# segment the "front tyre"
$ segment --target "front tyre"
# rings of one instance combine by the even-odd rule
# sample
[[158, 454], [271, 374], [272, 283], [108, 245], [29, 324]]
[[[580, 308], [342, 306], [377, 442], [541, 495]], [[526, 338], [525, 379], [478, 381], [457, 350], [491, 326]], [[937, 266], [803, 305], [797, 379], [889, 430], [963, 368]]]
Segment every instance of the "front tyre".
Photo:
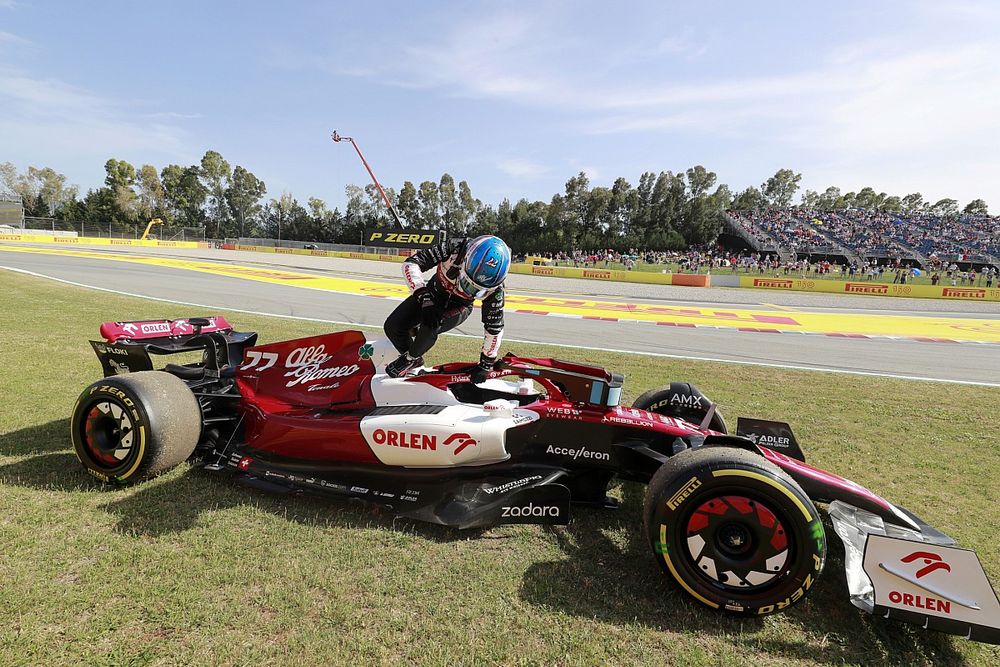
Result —
[[103, 379], [87, 387], [77, 400], [71, 420], [71, 437], [76, 455], [88, 472], [105, 482], [125, 485], [161, 474], [185, 461], [193, 452], [198, 443], [201, 431], [201, 409], [189, 387], [174, 375], [160, 371], [143, 371]]
[[676, 454], [655, 473], [647, 490], [644, 508], [644, 527], [658, 563], [678, 586], [704, 605], [733, 615], [760, 616], [785, 610], [805, 597], [822, 571], [826, 554], [825, 532], [815, 506], [796, 483], [779, 468], [752, 452], [727, 447], [707, 447]]

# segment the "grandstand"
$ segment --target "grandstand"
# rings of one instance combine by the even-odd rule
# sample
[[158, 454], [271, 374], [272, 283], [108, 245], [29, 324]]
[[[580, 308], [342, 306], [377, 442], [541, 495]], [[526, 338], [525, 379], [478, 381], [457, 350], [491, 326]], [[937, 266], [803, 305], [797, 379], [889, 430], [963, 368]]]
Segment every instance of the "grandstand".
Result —
[[728, 234], [740, 238], [752, 251], [777, 253], [786, 262], [789, 258], [814, 260], [822, 258], [845, 264], [885, 264], [897, 261], [917, 267], [929, 268], [940, 263], [957, 263], [964, 268], [988, 266], [1000, 267], [1000, 216], [941, 216], [925, 213], [906, 215], [895, 213], [852, 209], [836, 212], [823, 212], [802, 208], [793, 208], [788, 210], [776, 209], [749, 212], [729, 211], [726, 221]]

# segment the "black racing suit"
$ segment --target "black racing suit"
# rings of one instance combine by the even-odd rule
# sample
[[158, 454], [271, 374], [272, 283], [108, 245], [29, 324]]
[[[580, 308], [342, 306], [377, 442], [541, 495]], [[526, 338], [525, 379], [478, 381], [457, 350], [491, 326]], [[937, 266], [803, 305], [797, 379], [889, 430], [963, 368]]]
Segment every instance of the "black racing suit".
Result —
[[[472, 312], [474, 299], [460, 290], [456, 283], [465, 255], [468, 239], [448, 240], [419, 251], [403, 262], [403, 272], [412, 293], [387, 318], [384, 325], [386, 335], [400, 353], [408, 353], [411, 358], [420, 357], [434, 346], [440, 333], [454, 328], [466, 320]], [[482, 320], [485, 331], [482, 356], [494, 360], [499, 352], [503, 329], [504, 290], [502, 284], [482, 296]], [[427, 289], [433, 300], [435, 326], [422, 326], [423, 308], [416, 292]], [[425, 283], [422, 273], [437, 267], [434, 276]]]

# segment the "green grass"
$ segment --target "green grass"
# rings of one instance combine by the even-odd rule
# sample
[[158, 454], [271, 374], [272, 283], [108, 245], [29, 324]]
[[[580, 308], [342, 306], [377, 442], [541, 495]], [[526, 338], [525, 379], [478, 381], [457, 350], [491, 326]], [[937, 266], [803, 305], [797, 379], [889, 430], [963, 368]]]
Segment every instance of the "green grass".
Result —
[[[69, 447], [67, 417], [77, 393], [100, 374], [89, 344], [102, 321], [201, 314], [184, 307], [109, 295], [0, 271], [0, 613], [0, 665], [237, 664], [655, 664], [659, 665], [912, 664], [998, 665], [1000, 650], [869, 617], [847, 601], [840, 542], [831, 532], [828, 568], [808, 600], [788, 613], [761, 620], [733, 620], [702, 609], [669, 586], [650, 556], [641, 528], [642, 487], [630, 484], [615, 488], [625, 502], [618, 512], [578, 510], [569, 527], [505, 526], [471, 533], [399, 520], [366, 506], [315, 499], [273, 497], [187, 467], [124, 491], [104, 488], [82, 471]], [[728, 413], [790, 420], [812, 461], [846, 475], [922, 514], [924, 518], [977, 551], [993, 581], [1000, 580], [999, 510], [1000, 448], [995, 439], [1000, 390], [818, 374], [512, 344], [512, 351], [595, 362], [626, 372], [629, 401], [648, 387], [676, 378], [694, 381]], [[265, 341], [321, 332], [321, 324], [231, 314], [239, 328], [258, 330]], [[476, 357], [476, 340], [443, 338], [431, 361]]]

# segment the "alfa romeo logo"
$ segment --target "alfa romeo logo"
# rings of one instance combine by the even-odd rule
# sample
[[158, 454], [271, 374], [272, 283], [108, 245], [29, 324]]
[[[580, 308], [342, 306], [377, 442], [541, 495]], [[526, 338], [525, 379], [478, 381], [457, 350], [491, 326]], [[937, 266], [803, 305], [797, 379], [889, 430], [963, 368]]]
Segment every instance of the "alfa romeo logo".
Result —
[[364, 360], [370, 360], [374, 353], [374, 349], [372, 343], [366, 343], [360, 347], [358, 353], [359, 359]]

